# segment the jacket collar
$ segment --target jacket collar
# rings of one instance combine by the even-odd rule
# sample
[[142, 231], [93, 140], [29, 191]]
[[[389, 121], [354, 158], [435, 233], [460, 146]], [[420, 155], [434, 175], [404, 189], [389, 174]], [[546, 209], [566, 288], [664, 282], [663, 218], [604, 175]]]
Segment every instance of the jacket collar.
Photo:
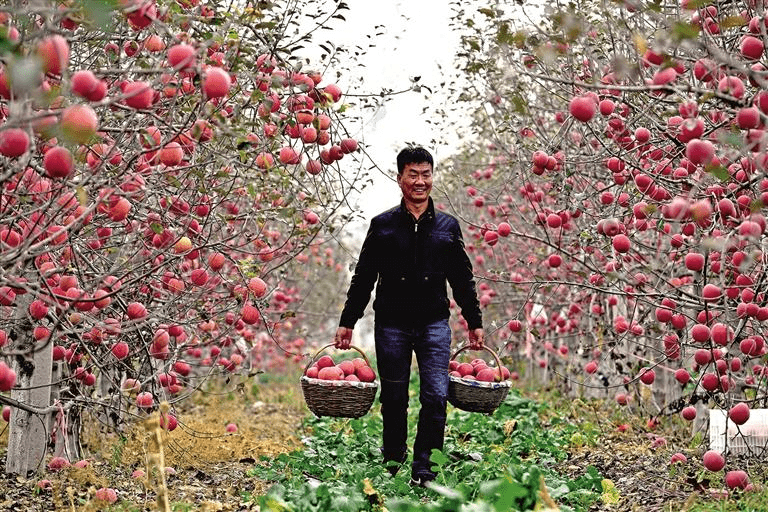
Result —
[[434, 219], [435, 215], [435, 209], [433, 201], [431, 197], [428, 197], [428, 204], [427, 208], [420, 218], [416, 220], [413, 215], [407, 208], [403, 198], [401, 201], [399, 208], [400, 213], [408, 218], [414, 222], [419, 222], [430, 219]]

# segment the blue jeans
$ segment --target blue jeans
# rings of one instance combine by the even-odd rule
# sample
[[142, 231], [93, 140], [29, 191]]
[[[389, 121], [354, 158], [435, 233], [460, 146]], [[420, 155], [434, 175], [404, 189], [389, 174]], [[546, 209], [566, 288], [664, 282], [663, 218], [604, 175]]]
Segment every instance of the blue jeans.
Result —
[[407, 413], [412, 354], [416, 355], [420, 378], [420, 410], [416, 437], [414, 442], [412, 472], [414, 478], [435, 479], [429, 459], [432, 449], [442, 450], [445, 430], [451, 333], [448, 320], [444, 319], [419, 328], [375, 325], [375, 341], [378, 371], [381, 383], [380, 398], [383, 422], [383, 444], [382, 451], [385, 461], [391, 460], [404, 461], [407, 453]]

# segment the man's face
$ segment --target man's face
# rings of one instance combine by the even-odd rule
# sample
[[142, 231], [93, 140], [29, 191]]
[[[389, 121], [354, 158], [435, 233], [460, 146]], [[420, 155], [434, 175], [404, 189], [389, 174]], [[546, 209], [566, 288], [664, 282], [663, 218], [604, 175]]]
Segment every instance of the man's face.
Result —
[[414, 203], [419, 203], [427, 201], [432, 187], [432, 166], [426, 162], [421, 163], [412, 163], [406, 164], [402, 173], [398, 176], [397, 180], [402, 192], [404, 198], [408, 201]]

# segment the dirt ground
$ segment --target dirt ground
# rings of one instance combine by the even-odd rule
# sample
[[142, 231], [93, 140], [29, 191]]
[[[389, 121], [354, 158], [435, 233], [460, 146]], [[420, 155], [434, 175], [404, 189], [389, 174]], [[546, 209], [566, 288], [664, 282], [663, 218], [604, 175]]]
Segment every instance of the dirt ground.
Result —
[[[273, 456], [299, 447], [300, 423], [307, 411], [298, 385], [250, 382], [218, 386], [220, 391], [202, 393], [178, 412], [180, 423], [175, 431], [162, 433], [165, 472], [169, 503], [177, 510], [216, 511], [238, 511], [257, 510], [242, 496], [264, 494], [269, 484], [245, 474], [262, 455]], [[573, 478], [585, 475], [590, 465], [616, 486], [616, 502], [610, 505], [596, 504], [589, 510], [609, 510], [613, 512], [650, 512], [685, 509], [686, 502], [692, 497], [722, 493], [721, 485], [711, 481], [698, 461], [702, 449], [691, 445], [691, 432], [672, 421], [665, 421], [653, 430], [636, 421], [625, 430], [607, 415], [597, 412], [586, 426], [583, 420], [589, 416], [589, 407], [580, 409], [571, 401], [572, 421], [584, 425], [584, 432], [592, 428], [592, 444], [574, 442], [568, 458], [558, 466], [558, 471]], [[118, 510], [157, 510], [158, 478], [147, 478], [146, 473], [157, 476], [147, 465], [148, 455], [156, 454], [144, 425], [138, 423], [122, 438], [98, 428], [98, 423], [92, 421], [85, 430], [83, 439], [88, 465], [83, 468], [69, 468], [30, 479], [0, 474], [0, 511], [101, 510], [105, 505], [94, 498], [97, 488], [108, 487], [115, 489], [118, 497], [131, 505]], [[754, 481], [765, 482], [768, 465], [745, 462]], [[690, 461], [671, 470], [669, 460], [674, 451], [682, 451]], [[0, 424], [0, 464], [4, 466], [7, 424]], [[228, 423], [237, 424], [237, 432], [226, 432]], [[134, 477], [136, 470], [146, 472], [144, 477]], [[49, 481], [43, 489], [37, 485], [42, 481]]]
[[[221, 385], [221, 391], [204, 393], [178, 411], [179, 425], [173, 432], [162, 432], [162, 440], [167, 491], [169, 504], [194, 504], [193, 508], [178, 508], [184, 510], [219, 511], [250, 510], [249, 505], [243, 505], [242, 492], [257, 495], [265, 493], [268, 485], [245, 474], [262, 455], [271, 456], [295, 449], [300, 443], [296, 436], [305, 410], [298, 385], [258, 384], [241, 385]], [[101, 510], [105, 505], [94, 498], [97, 488], [108, 487], [115, 489], [118, 497], [136, 506], [125, 510], [156, 510], [159, 481], [156, 471], [148, 470], [147, 455], [158, 454], [151, 442], [152, 430], [148, 431], [143, 424], [136, 424], [121, 438], [98, 427], [97, 422], [86, 422], [83, 438], [83, 448], [88, 464], [83, 468], [71, 467], [30, 479], [0, 474], [0, 511]], [[4, 468], [7, 440], [7, 424], [3, 423], [0, 438], [0, 463]], [[237, 432], [227, 432], [226, 426], [231, 423], [237, 426]], [[37, 485], [44, 480], [50, 481], [43, 490]], [[134, 475], [136, 470], [144, 472], [144, 476]]]

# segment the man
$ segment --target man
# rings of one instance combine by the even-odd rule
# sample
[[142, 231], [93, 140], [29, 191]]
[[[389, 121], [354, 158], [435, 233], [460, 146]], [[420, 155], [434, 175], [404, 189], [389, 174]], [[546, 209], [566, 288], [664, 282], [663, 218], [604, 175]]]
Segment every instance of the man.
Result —
[[471, 263], [466, 253], [459, 224], [454, 217], [436, 210], [430, 197], [433, 175], [433, 156], [422, 147], [407, 147], [397, 155], [398, 183], [402, 192], [401, 204], [373, 218], [361, 250], [334, 341], [338, 349], [349, 349], [355, 323], [361, 318], [376, 282], [375, 315], [375, 345], [381, 388], [380, 398], [383, 421], [383, 457], [389, 470], [394, 475], [406, 458], [408, 392], [412, 354], [416, 355], [420, 378], [420, 409], [413, 456], [411, 484], [421, 486], [435, 478], [429, 459], [432, 449], [442, 449], [444, 440], [451, 336], [446, 282], [450, 284], [454, 298], [468, 324], [471, 349], [479, 349], [483, 347], [484, 334]]

